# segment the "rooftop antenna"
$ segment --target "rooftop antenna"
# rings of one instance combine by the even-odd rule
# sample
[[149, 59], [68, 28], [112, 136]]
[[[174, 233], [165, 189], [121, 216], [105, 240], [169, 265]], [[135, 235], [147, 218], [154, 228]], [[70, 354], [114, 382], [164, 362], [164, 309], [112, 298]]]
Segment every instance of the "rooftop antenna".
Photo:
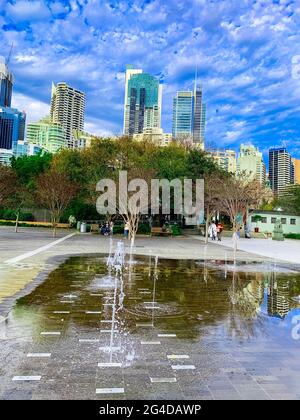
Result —
[[13, 42], [12, 42], [9, 53], [5, 61], [6, 66], [8, 66], [11, 58], [13, 47], [14, 46]]
[[197, 86], [198, 69], [198, 64], [197, 63], [195, 69], [195, 73], [194, 88], [194, 92], [196, 92]]

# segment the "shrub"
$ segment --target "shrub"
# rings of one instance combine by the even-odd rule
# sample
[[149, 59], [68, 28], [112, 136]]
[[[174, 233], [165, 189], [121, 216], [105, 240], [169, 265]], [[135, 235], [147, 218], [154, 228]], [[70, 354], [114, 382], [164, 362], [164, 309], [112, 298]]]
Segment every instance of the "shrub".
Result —
[[172, 235], [174, 236], [178, 236], [182, 234], [181, 228], [177, 225], [171, 225]]
[[295, 239], [300, 240], [300, 234], [294, 233], [290, 233], [288, 234], [284, 234], [284, 237], [290, 239]]

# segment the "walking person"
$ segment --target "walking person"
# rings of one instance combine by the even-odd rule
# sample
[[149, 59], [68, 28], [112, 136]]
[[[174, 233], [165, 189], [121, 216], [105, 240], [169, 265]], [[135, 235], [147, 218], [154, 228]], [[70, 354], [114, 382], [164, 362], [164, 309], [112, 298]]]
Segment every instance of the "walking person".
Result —
[[125, 239], [128, 239], [129, 235], [129, 224], [127, 221], [124, 226], [124, 233]]
[[113, 236], [113, 231], [114, 225], [113, 221], [111, 221], [109, 227], [110, 225], [110, 235]]
[[217, 227], [214, 221], [211, 224], [212, 236], [212, 240], [216, 240], [217, 238]]
[[212, 235], [213, 237], [212, 232], [212, 224], [210, 221], [208, 228], [208, 237], [212, 239]]
[[219, 222], [218, 221], [216, 226], [217, 232], [217, 237], [218, 241], [221, 241], [221, 237], [223, 229], [223, 225]]

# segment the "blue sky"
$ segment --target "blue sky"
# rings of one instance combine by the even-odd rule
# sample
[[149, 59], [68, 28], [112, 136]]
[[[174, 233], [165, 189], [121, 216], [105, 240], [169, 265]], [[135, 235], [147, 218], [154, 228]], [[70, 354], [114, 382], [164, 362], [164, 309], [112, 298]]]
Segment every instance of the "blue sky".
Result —
[[258, 146], [266, 153], [269, 146], [286, 145], [293, 155], [300, 158], [300, 72], [296, 64], [300, 59], [300, 2], [289, 0], [145, 0], [116, 1], [96, 0], [48, 1], [44, 0], [0, 0], [0, 55], [6, 55], [12, 41], [14, 48], [10, 66], [15, 76], [13, 105], [27, 111], [28, 121], [33, 121], [49, 112], [51, 81], [64, 81], [86, 92], [86, 130], [98, 134], [119, 134], [122, 128], [125, 65], [131, 63], [161, 78], [164, 82], [162, 126], [167, 131], [171, 131], [172, 99], [176, 91], [192, 87], [196, 63], [199, 69], [199, 79], [202, 83], [207, 107], [206, 139], [208, 144], [222, 147], [237, 148], [241, 142], [250, 142]]

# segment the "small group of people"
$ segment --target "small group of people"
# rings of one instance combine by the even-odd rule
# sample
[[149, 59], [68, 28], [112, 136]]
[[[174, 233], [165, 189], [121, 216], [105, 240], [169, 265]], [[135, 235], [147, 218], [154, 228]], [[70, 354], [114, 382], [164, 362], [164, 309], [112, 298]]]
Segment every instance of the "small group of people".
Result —
[[110, 222], [106, 222], [100, 226], [100, 233], [105, 236], [113, 235], [113, 228], [114, 224], [111, 220]]
[[213, 240], [216, 240], [221, 241], [221, 237], [224, 226], [218, 221], [213, 221], [209, 224], [208, 233], [209, 237]]

